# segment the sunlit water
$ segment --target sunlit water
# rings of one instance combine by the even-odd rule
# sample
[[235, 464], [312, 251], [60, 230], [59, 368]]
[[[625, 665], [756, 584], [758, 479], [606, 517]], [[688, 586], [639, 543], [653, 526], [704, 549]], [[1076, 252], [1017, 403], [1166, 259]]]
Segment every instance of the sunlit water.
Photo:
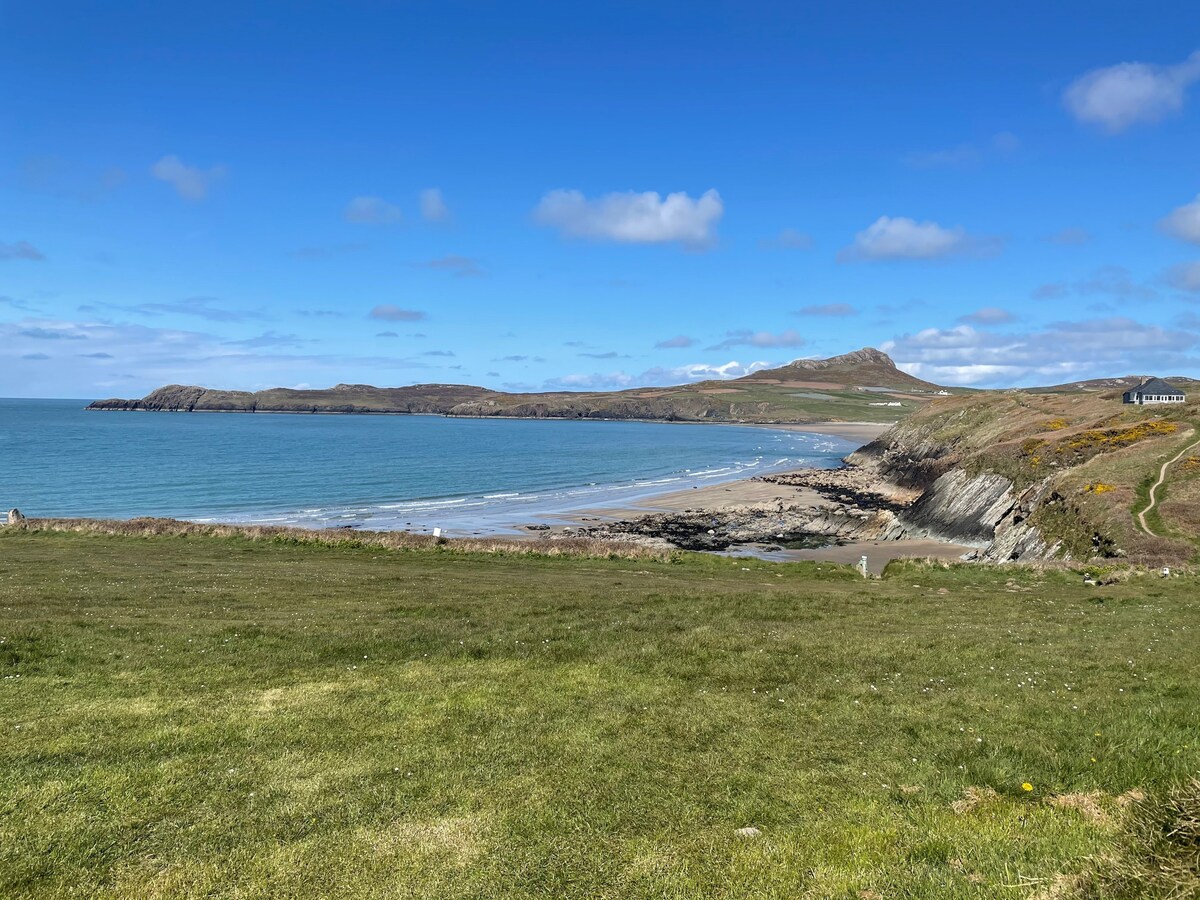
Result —
[[832, 437], [750, 427], [629, 422], [443, 418], [432, 416], [377, 416], [204, 413], [86, 412], [83, 400], [0, 400], [0, 508], [19, 507], [26, 515], [125, 518], [148, 515], [209, 521], [424, 530], [439, 526], [451, 533], [501, 532], [587, 508], [612, 507], [656, 494], [801, 466], [832, 466], [856, 445]]

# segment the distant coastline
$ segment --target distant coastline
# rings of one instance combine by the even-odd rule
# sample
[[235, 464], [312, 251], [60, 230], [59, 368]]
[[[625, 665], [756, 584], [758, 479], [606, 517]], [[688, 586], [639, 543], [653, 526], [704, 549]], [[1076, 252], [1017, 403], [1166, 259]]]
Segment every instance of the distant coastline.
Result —
[[354, 411], [314, 410], [309, 411], [260, 409], [250, 410], [199, 409], [189, 410], [158, 410], [139, 408], [96, 407], [90, 404], [82, 408], [87, 411], [116, 412], [219, 413], [251, 415], [338, 416], [383, 416], [434, 417], [451, 419], [606, 422], [637, 422], [646, 424], [727, 426], [761, 428], [826, 435], [864, 444], [884, 433], [897, 422], [863, 422], [834, 420], [798, 421], [718, 420], [705, 419], [695, 420], [643, 418], [611, 418], [598, 416], [570, 417], [553, 416], [471, 415], [445, 413], [359, 410]]
[[86, 408], [91, 411], [220, 412], [266, 412], [315, 415], [439, 415], [461, 418], [569, 419], [757, 425], [824, 425], [843, 422], [895, 424], [947, 391], [900, 371], [886, 354], [866, 348], [826, 360], [798, 360], [776, 369], [762, 370], [737, 379], [603, 391], [552, 391], [511, 393], [465, 384], [420, 384], [401, 387], [379, 387], [361, 384], [339, 384], [327, 389], [272, 388], [254, 392], [213, 389], [195, 385], [165, 385], [138, 399], [111, 398], [93, 401]]

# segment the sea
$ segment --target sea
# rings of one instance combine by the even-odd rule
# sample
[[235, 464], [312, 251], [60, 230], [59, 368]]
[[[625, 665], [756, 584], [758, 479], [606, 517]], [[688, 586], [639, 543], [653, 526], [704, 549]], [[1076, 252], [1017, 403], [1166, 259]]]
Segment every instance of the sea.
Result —
[[438, 528], [451, 535], [515, 533], [528, 524], [554, 523], [585, 509], [617, 508], [648, 501], [655, 495], [801, 467], [831, 467], [858, 445], [835, 437], [760, 427], [586, 420], [478, 419], [399, 415], [326, 415], [85, 411], [88, 400], [0, 399], [0, 512], [16, 506], [27, 516], [114, 518], [157, 516], [204, 522], [278, 524], [315, 528], [347, 526], [366, 529], [428, 531]]

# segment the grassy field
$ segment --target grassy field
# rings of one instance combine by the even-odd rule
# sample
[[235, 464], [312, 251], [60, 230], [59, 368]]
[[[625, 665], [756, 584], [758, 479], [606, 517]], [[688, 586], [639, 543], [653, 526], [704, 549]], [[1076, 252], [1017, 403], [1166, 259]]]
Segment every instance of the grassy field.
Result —
[[1154, 896], [1147, 887], [1119, 887], [1115, 860], [1141, 866], [1137, 827], [1200, 767], [1200, 593], [1197, 578], [1134, 577], [1090, 588], [1073, 572], [897, 566], [869, 581], [827, 564], [782, 565], [687, 556], [673, 561], [557, 558], [306, 545], [195, 537], [113, 537], [0, 530], [0, 897], [679, 897], [945, 898]]

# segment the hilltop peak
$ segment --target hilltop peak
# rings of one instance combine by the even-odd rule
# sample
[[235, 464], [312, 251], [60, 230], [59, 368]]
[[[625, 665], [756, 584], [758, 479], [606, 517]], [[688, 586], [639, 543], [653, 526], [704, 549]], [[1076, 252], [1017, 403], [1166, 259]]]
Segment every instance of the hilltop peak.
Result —
[[825, 359], [798, 359], [780, 367], [758, 371], [740, 380], [759, 382], [779, 381], [788, 382], [825, 382], [864, 387], [880, 387], [927, 390], [938, 389], [937, 385], [921, 380], [900, 370], [890, 356], [875, 348], [865, 347], [860, 349]]
[[787, 365], [796, 368], [815, 370], [845, 366], [860, 365], [880, 365], [895, 369], [895, 363], [887, 354], [873, 347], [865, 347], [854, 351], [824, 359], [797, 359]]

